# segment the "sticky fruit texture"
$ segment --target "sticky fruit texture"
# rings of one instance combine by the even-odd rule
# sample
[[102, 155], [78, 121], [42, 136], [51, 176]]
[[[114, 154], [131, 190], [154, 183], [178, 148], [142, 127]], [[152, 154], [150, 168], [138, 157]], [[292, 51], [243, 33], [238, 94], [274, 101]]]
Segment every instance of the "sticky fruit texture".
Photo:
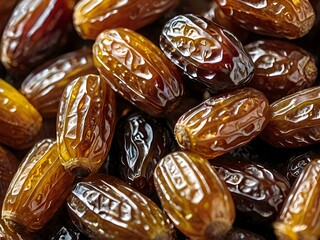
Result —
[[301, 48], [300, 47], [285, 41], [277, 40], [258, 40], [245, 46], [245, 48], [251, 57], [255, 65], [254, 76], [248, 85], [263, 92], [271, 103], [281, 98], [294, 93], [298, 91], [312, 86], [317, 76], [317, 68], [314, 60], [310, 53]]
[[72, 22], [72, 12], [74, 4], [74, 0], [21, 0], [15, 8], [7, 24], [2, 36], [1, 43], [2, 54], [1, 55], [1, 60], [5, 67], [15, 76], [21, 76], [28, 73], [44, 61], [56, 53], [59, 49], [65, 45], [68, 32]]
[[160, 36], [160, 46], [162, 50], [171, 61], [181, 69], [187, 75], [196, 81], [206, 85], [212, 92], [220, 92], [233, 90], [242, 86], [251, 80], [253, 74], [254, 66], [250, 57], [244, 49], [240, 41], [232, 34], [227, 30], [223, 28], [219, 25], [203, 17], [188, 14], [186, 15], [179, 15], [168, 21], [164, 27]]
[[66, 169], [79, 177], [84, 177], [97, 172], [105, 160], [111, 145], [111, 143], [115, 128], [115, 98], [114, 93], [104, 80], [97, 75], [90, 74], [78, 78], [72, 82], [65, 88], [60, 104], [57, 120], [57, 143], [61, 162]]
[[5, 222], [1, 219], [0, 220], [0, 239], [3, 240], [41, 240], [34, 234], [32, 234], [24, 232], [25, 233], [20, 234], [16, 232], [11, 230], [11, 229], [6, 226]]
[[127, 115], [118, 122], [116, 134], [118, 153], [120, 156], [120, 170], [121, 178], [127, 183], [147, 196], [149, 196], [156, 191], [154, 189], [153, 176], [154, 169], [159, 161], [170, 152], [173, 142], [174, 137], [163, 120], [151, 117], [144, 113], [140, 112], [136, 112]]
[[269, 119], [269, 103], [265, 96], [259, 91], [252, 88], [243, 88], [232, 92], [212, 97], [183, 114], [178, 120], [174, 129], [175, 138], [182, 149], [186, 149], [194, 152], [208, 159], [210, 159], [244, 145], [259, 134], [265, 127]]
[[78, 50], [60, 56], [40, 66], [28, 75], [26, 79], [22, 83], [20, 90], [22, 94], [26, 97], [41, 114], [44, 117], [56, 117], [61, 97], [65, 87], [73, 80], [83, 75], [92, 74], [97, 73], [92, 57], [92, 53], [90, 48], [86, 48]]
[[[0, 7], [1, 5], [0, 12], [0, 36], [2, 35], [3, 31], [8, 20], [14, 8], [18, 1], [19, 0], [13, 0], [9, 1], [5, 0], [0, 0]], [[1, 53], [1, 48], [0, 51]]]
[[143, 36], [131, 30], [123, 28], [105, 30], [97, 38], [93, 47], [93, 52], [94, 62], [98, 69], [102, 78], [106, 80], [111, 87], [123, 97], [142, 110], [153, 116], [158, 116], [166, 113], [177, 107], [184, 92], [184, 86], [179, 71], [166, 57], [159, 48]]
[[230, 193], [226, 186], [220, 179], [217, 172], [211, 166], [208, 161], [196, 154], [189, 152], [178, 151], [169, 154], [160, 161], [154, 172], [154, 178], [155, 186], [163, 208], [172, 221], [179, 230], [188, 237], [192, 239], [224, 239], [223, 237], [232, 227], [235, 217], [235, 210], [233, 201]]
[[154, 21], [162, 15], [177, 6], [179, 0], [165, 0], [161, 1], [153, 0], [124, 0], [126, 1], [118, 0], [81, 0], [76, 4], [73, 16], [74, 24], [75, 28], [81, 37], [85, 39], [91, 39], [95, 40], [100, 33], [106, 29], [121, 27], [130, 28], [128, 29], [136, 30]]
[[5, 145], [9, 146], [15, 149], [25, 149], [33, 145], [40, 130], [42, 125], [42, 117], [38, 112], [30, 103], [27, 99], [12, 86], [8, 83], [1, 79], [0, 80], [0, 142]]
[[319, 218], [320, 214], [319, 201], [318, 197], [320, 190], [320, 159], [318, 158], [309, 163], [302, 171], [292, 187], [290, 192], [279, 214], [278, 220], [273, 225], [277, 236], [282, 240], [292, 239], [307, 240], [315, 240], [320, 238], [320, 223]]
[[111, 240], [109, 239], [124, 240], [131, 239], [135, 240], [142, 239], [161, 239], [165, 240], [174, 239], [172, 235], [172, 225], [169, 220], [159, 207], [149, 199], [117, 178], [110, 176], [101, 174], [97, 174], [84, 179], [77, 183], [74, 187], [71, 194], [67, 200], [67, 205], [69, 214], [74, 224], [84, 233], [92, 239]]
[[293, 148], [305, 146], [318, 142], [320, 139], [320, 106], [319, 102], [320, 98], [320, 86], [308, 88], [287, 96], [271, 104], [270, 109], [271, 118], [267, 126], [260, 135], [263, 140], [275, 147], [286, 148]]
[[237, 158], [225, 155], [214, 159], [210, 162], [219, 174], [219, 176], [226, 184], [232, 195], [236, 209], [238, 218], [251, 223], [270, 223], [275, 220], [290, 190], [290, 186], [286, 178], [279, 173], [271, 169], [268, 169], [261, 165], [241, 158]]
[[8, 227], [14, 231], [19, 232], [27, 231], [32, 232], [38, 231], [45, 226], [47, 222], [51, 219], [63, 203], [71, 189], [74, 178], [73, 175], [69, 174], [60, 163], [57, 146], [56, 142], [50, 139], [44, 139], [37, 143], [33, 147], [26, 156], [19, 167], [12, 180], [8, 189], [2, 208], [2, 218]]
[[225, 0], [217, 0], [217, 2], [223, 12], [232, 19], [235, 23], [246, 29], [260, 34], [291, 39], [293, 39], [301, 37], [308, 33], [314, 24], [315, 20], [315, 13], [312, 6], [308, 0], [257, 0], [245, 0], [241, 1]]

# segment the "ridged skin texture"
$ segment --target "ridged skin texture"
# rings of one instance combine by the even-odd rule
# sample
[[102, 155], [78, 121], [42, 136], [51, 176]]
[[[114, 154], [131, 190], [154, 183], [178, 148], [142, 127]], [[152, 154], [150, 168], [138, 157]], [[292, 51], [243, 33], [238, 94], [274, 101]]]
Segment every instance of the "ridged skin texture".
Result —
[[56, 142], [50, 139], [44, 139], [37, 143], [30, 151], [22, 162], [18, 170], [15, 174], [9, 187], [2, 208], [2, 218], [5, 222], [12, 230], [17, 232], [26, 230], [32, 232], [37, 231], [44, 227], [54, 215], [63, 203], [68, 194], [71, 189], [74, 177], [66, 171], [59, 161]]
[[260, 136], [266, 142], [276, 147], [288, 148], [292, 148], [306, 146], [320, 141], [320, 102], [319, 104], [320, 97], [320, 87], [318, 86], [300, 91], [285, 97], [271, 104], [270, 109], [271, 118], [267, 126]]
[[246, 51], [248, 52], [254, 62], [255, 67], [254, 76], [248, 85], [263, 92], [271, 103], [281, 98], [294, 93], [298, 91], [312, 86], [317, 76], [318, 71], [314, 60], [310, 53], [301, 48], [300, 47], [285, 41], [275, 40], [258, 40], [245, 46]]
[[77, 3], [74, 11], [73, 18], [75, 27], [80, 36], [85, 39], [96, 39], [99, 33], [100, 33], [106, 29], [121, 27], [130, 28], [128, 29], [136, 30], [154, 21], [162, 15], [173, 8], [178, 4], [179, 0], [164, 0], [160, 1], [154, 0], [82, 0]]
[[67, 204], [69, 214], [72, 220], [78, 228], [92, 239], [107, 240], [113, 239], [118, 240], [125, 240], [129, 239], [136, 240], [168, 240], [175, 239], [171, 236], [172, 226], [167, 217], [158, 206], [149, 199], [132, 188], [120, 180], [108, 175], [97, 174], [77, 183], [73, 189], [72, 194], [68, 197]]
[[174, 132], [176, 140], [182, 149], [187, 149], [196, 153], [206, 158], [210, 159], [244, 145], [258, 135], [265, 127], [269, 119], [269, 103], [265, 96], [259, 91], [252, 88], [245, 88], [213, 97], [212, 97], [188, 111], [180, 117], [175, 126]]
[[9, 146], [16, 149], [25, 149], [33, 145], [40, 130], [42, 126], [42, 118], [38, 111], [33, 107], [27, 99], [12, 86], [8, 83], [1, 79], [0, 80], [0, 142], [5, 145]]
[[178, 151], [169, 154], [160, 161], [154, 172], [154, 178], [155, 186], [163, 208], [172, 221], [179, 230], [188, 237], [194, 239], [224, 239], [223, 236], [231, 229], [235, 216], [235, 210], [233, 201], [230, 193], [225, 184], [220, 179], [217, 172], [211, 166], [208, 161], [193, 153], [189, 152]]
[[87, 48], [78, 50], [60, 56], [40, 66], [28, 75], [26, 79], [22, 83], [20, 90], [22, 94], [26, 97], [41, 114], [44, 117], [56, 117], [61, 97], [66, 86], [68, 84], [75, 79], [83, 75], [90, 74], [96, 74], [97, 72], [96, 68], [93, 62], [91, 49]]
[[93, 48], [93, 52], [94, 62], [98, 69], [102, 78], [106, 80], [110, 86], [124, 98], [142, 110], [153, 116], [158, 116], [169, 112], [179, 104], [180, 100], [184, 93], [184, 86], [179, 71], [165, 56], [157, 46], [141, 35], [131, 30], [123, 28], [117, 28], [104, 31], [97, 38]]
[[254, 67], [251, 59], [244, 49], [240, 41], [227, 30], [203, 17], [188, 14], [186, 15], [179, 15], [168, 21], [164, 27], [160, 36], [160, 46], [162, 50], [171, 61], [180, 68], [183, 72], [196, 81], [206, 85], [212, 92], [220, 92], [233, 90], [242, 86], [252, 79]]
[[[17, 4], [18, 0], [9, 0], [11, 1], [5, 0], [0, 0], [0, 7], [1, 5], [0, 12], [0, 36], [1, 36], [7, 22], [11, 14], [14, 9], [15, 5]], [[1, 48], [0, 51], [1, 53]]]
[[104, 80], [97, 75], [90, 74], [78, 78], [72, 82], [65, 88], [60, 104], [57, 120], [57, 141], [60, 159], [65, 168], [79, 177], [84, 177], [90, 174], [96, 173], [103, 163], [109, 151], [115, 128], [115, 98], [114, 93]]
[[320, 211], [319, 204], [320, 184], [320, 159], [318, 158], [309, 163], [302, 171], [292, 187], [290, 192], [279, 214], [278, 220], [273, 224], [276, 234], [280, 240], [317, 240], [320, 236]]
[[312, 6], [308, 0], [243, 0], [239, 1], [231, 0], [217, 0], [217, 2], [223, 12], [235, 22], [244, 28], [260, 34], [291, 39], [293, 39], [301, 37], [308, 33], [314, 24], [315, 20], [315, 13]]
[[13, 231], [9, 228], [8, 228], [5, 223], [1, 218], [0, 220], [0, 240], [38, 240], [38, 238], [32, 235], [25, 232], [22, 234], [16, 233], [18, 232]]
[[22, 0], [16, 7], [7, 24], [2, 36], [1, 43], [2, 52], [1, 56], [1, 60], [6, 68], [16, 75], [23, 75], [29, 72], [34, 68], [50, 57], [66, 43], [66, 38], [68, 30], [72, 23], [72, 12], [74, 4], [74, 0]]

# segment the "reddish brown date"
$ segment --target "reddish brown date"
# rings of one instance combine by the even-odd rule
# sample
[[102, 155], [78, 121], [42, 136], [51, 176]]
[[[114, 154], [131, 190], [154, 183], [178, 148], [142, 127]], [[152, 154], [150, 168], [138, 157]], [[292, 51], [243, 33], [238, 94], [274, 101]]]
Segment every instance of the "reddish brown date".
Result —
[[[2, 34], [4, 29], [7, 22], [7, 21], [12, 13], [16, 4], [17, 4], [18, 0], [9, 0], [11, 1], [5, 0], [0, 0], [0, 33], [0, 37]], [[1, 53], [1, 48], [0, 51]]]
[[259, 91], [252, 88], [244, 88], [232, 92], [210, 98], [197, 106], [188, 111], [180, 117], [175, 126], [174, 132], [176, 140], [182, 149], [186, 149], [195, 152], [204, 157], [210, 159], [244, 145], [259, 134], [265, 127], [269, 119], [269, 103], [265, 96]]
[[191, 14], [177, 16], [166, 23], [160, 36], [160, 47], [169, 59], [181, 69], [190, 77], [199, 82], [207, 86], [212, 92], [219, 92], [233, 90], [242, 86], [251, 80], [253, 73], [253, 63], [249, 55], [247, 54], [239, 40], [227, 30], [223, 28], [219, 25], [203, 17], [199, 17]]
[[251, 57], [255, 65], [254, 76], [248, 85], [261, 91], [265, 94], [269, 101], [273, 102], [283, 97], [312, 86], [317, 76], [317, 68], [311, 54], [299, 47], [288, 42], [277, 40], [258, 40], [260, 41], [253, 42], [245, 46], [245, 48]]
[[315, 13], [312, 6], [308, 0], [243, 0], [239, 1], [229, 0], [217, 0], [217, 2], [223, 12], [233, 20], [236, 23], [242, 27], [251, 31], [261, 34], [292, 39], [301, 37], [309, 32], [315, 21]]
[[180, 74], [173, 64], [169, 61], [157, 46], [141, 35], [131, 30], [122, 28], [103, 31], [97, 38], [93, 48], [93, 53], [94, 61], [103, 79], [105, 79], [111, 87], [123, 97], [142, 110], [153, 116], [158, 116], [170, 111], [179, 105], [180, 100], [184, 93], [184, 86]]

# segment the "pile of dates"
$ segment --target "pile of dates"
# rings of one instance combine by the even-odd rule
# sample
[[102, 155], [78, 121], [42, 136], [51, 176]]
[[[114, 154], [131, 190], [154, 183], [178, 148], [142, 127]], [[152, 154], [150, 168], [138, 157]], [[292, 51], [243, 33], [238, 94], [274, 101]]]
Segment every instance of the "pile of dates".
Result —
[[11, 240], [78, 240], [82, 239], [117, 240], [188, 240], [315, 240], [320, 239], [320, 86], [318, 79], [320, 48], [317, 41], [320, 37], [320, 0], [47, 0], [0, 0], [0, 239]]

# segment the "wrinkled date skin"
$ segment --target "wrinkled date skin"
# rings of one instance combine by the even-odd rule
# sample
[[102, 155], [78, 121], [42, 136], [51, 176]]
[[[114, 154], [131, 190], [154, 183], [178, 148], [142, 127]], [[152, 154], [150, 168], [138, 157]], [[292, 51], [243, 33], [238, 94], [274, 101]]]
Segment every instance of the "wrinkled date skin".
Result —
[[244, 159], [224, 155], [214, 159], [210, 162], [215, 168], [219, 174], [220, 178], [225, 182], [232, 195], [237, 212], [237, 217], [252, 223], [270, 223], [275, 220], [289, 192], [290, 187], [288, 181], [279, 173], [271, 169], [267, 169], [261, 165], [249, 161]]
[[270, 107], [271, 118], [267, 126], [260, 135], [261, 138], [268, 143], [276, 147], [285, 148], [293, 148], [305, 146], [318, 142], [320, 139], [320, 86], [309, 88], [310, 89], [305, 89], [285, 97], [271, 104]]
[[294, 93], [298, 91], [312, 86], [317, 76], [317, 68], [311, 54], [299, 47], [288, 42], [277, 40], [258, 40], [260, 41], [253, 42], [245, 46], [245, 48], [251, 57], [255, 65], [254, 76], [248, 85], [263, 92], [271, 103], [283, 97]]
[[3, 240], [40, 240], [40, 238], [34, 234], [29, 234], [31, 233], [23, 232], [22, 234], [16, 233], [18, 232], [13, 231], [9, 228], [8, 227], [2, 219], [0, 219], [0, 239]]
[[315, 13], [312, 6], [308, 0], [243, 0], [239, 1], [229, 0], [217, 0], [217, 2], [223, 12], [233, 20], [236, 23], [242, 27], [249, 30], [260, 34], [291, 39], [293, 39], [301, 37], [308, 33], [314, 24], [315, 20]]
[[122, 28], [103, 31], [97, 38], [93, 48], [93, 52], [94, 62], [98, 69], [102, 78], [106, 80], [111, 87], [123, 97], [142, 110], [153, 116], [158, 116], [166, 113], [177, 107], [184, 92], [184, 86], [179, 71], [166, 57], [157, 46], [141, 35], [131, 30]]
[[38, 134], [41, 128], [42, 124], [42, 118], [38, 111], [33, 107], [27, 99], [12, 86], [8, 83], [1, 79], [0, 80], [0, 142], [15, 149], [25, 149], [32, 146], [36, 140]]
[[44, 117], [56, 117], [61, 97], [65, 87], [73, 80], [83, 75], [92, 74], [96, 74], [97, 71], [93, 62], [91, 49], [87, 48], [68, 53], [60, 56], [39, 67], [28, 75], [26, 79], [22, 83], [20, 90], [22, 94], [26, 97], [41, 114]]
[[85, 39], [91, 39], [95, 40], [98, 35], [99, 34], [106, 29], [121, 27], [130, 28], [128, 29], [136, 30], [154, 21], [163, 14], [177, 6], [179, 0], [164, 0], [160, 1], [154, 0], [107, 0], [103, 1], [97, 0], [80, 0], [75, 8], [73, 16], [75, 28], [81, 37]]
[[92, 239], [108, 240], [112, 239], [119, 240], [125, 240], [130, 239], [139, 240], [160, 239], [169, 240], [174, 239], [172, 234], [173, 228], [166, 216], [158, 206], [149, 199], [117, 178], [111, 176], [100, 174], [96, 174], [81, 181], [76, 184], [67, 200], [67, 205], [69, 214], [74, 224], [84, 233]]
[[32, 232], [38, 231], [46, 225], [63, 203], [72, 187], [74, 177], [66, 171], [60, 162], [56, 142], [50, 139], [44, 139], [37, 143], [26, 156], [15, 174], [9, 187], [3, 204], [2, 213], [2, 218], [9, 227], [13, 230], [19, 232], [27, 231]]
[[57, 143], [61, 162], [66, 169], [79, 177], [84, 177], [97, 172], [105, 160], [110, 148], [115, 128], [115, 98], [114, 93], [104, 80], [97, 75], [90, 74], [78, 78], [72, 82], [66, 87], [61, 100], [57, 120]]
[[116, 139], [121, 162], [120, 165], [120, 173], [123, 180], [127, 183], [146, 195], [149, 196], [154, 192], [153, 175], [154, 169], [159, 161], [170, 152], [172, 144], [174, 138], [173, 135], [163, 121], [159, 120], [141, 112], [135, 112], [126, 116], [117, 124]]
[[[0, 0], [0, 33], [0, 37], [2, 34], [4, 29], [7, 22], [7, 21], [12, 13], [16, 4], [17, 4], [18, 0], [9, 0], [11, 1], [5, 0]], [[1, 48], [0, 51], [1, 53]]]
[[194, 239], [224, 239], [223, 237], [232, 227], [235, 217], [235, 210], [231, 195], [226, 186], [219, 177], [217, 172], [211, 166], [208, 161], [202, 158], [197, 154], [189, 152], [178, 151], [169, 154], [160, 161], [154, 172], [154, 178], [155, 186], [163, 208], [166, 212], [172, 221], [180, 231], [188, 237]]
[[269, 103], [265, 96], [259, 91], [252, 88], [243, 88], [233, 92], [227, 93], [210, 98], [188, 111], [180, 117], [175, 126], [174, 132], [176, 140], [182, 149], [187, 149], [197, 153], [205, 158], [210, 159], [244, 145], [259, 134], [265, 127], [269, 119]]
[[220, 92], [233, 90], [242, 86], [252, 79], [254, 67], [251, 59], [244, 49], [240, 41], [227, 30], [223, 28], [219, 25], [203, 17], [196, 16], [191, 14], [177, 16], [167, 22], [160, 36], [160, 47], [169, 59], [181, 69], [186, 74], [193, 79], [205, 85], [213, 92]]
[[302, 171], [292, 187], [290, 192], [279, 214], [278, 220], [273, 225], [277, 236], [282, 240], [296, 239], [303, 240], [317, 240], [320, 236], [320, 210], [319, 205], [320, 183], [320, 159], [318, 158], [309, 163]]
[[74, 0], [22, 0], [16, 7], [7, 24], [2, 36], [1, 43], [2, 52], [1, 56], [1, 60], [5, 67], [15, 76], [24, 75], [50, 57], [65, 44], [68, 30], [72, 23], [72, 13], [74, 4]]

